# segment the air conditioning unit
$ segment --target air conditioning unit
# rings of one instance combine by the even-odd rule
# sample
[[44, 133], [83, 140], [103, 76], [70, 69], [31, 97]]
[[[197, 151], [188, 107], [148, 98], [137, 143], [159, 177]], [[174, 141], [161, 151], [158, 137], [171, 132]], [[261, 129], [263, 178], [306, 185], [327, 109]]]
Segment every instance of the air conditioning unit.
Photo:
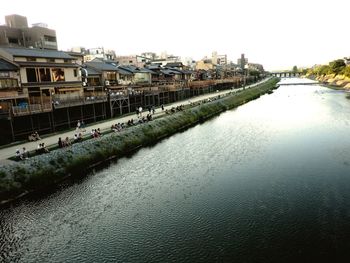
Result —
[[109, 86], [110, 84], [108, 80], [106, 80], [105, 83], [106, 86]]

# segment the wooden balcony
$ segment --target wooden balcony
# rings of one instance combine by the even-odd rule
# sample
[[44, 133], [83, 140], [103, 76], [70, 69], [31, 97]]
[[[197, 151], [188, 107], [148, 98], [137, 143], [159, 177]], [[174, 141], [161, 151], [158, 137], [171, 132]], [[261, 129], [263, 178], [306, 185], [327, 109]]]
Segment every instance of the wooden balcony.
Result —
[[16, 91], [0, 91], [0, 99], [3, 100], [8, 100], [20, 98], [24, 98], [28, 97], [28, 95], [23, 93], [24, 92], [18, 91], [14, 90]]
[[90, 104], [102, 102], [106, 102], [108, 97], [106, 93], [104, 92], [87, 92], [83, 94], [85, 95], [80, 95], [80, 93], [62, 94], [58, 94], [53, 96], [53, 100], [54, 108], [64, 108], [69, 107], [78, 106], [86, 104]]
[[20, 116], [34, 114], [53, 111], [52, 110], [52, 104], [50, 103], [45, 103], [41, 104], [29, 104], [18, 106], [12, 106], [12, 112], [14, 116]]

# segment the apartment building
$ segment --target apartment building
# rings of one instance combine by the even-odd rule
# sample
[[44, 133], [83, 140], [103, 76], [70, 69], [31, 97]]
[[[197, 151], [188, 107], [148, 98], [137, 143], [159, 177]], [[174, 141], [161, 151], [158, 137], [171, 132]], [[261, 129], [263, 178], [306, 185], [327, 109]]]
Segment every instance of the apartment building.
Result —
[[53, 50], [57, 50], [57, 44], [56, 31], [52, 29], [49, 29], [47, 25], [43, 23], [39, 23], [33, 24], [31, 28], [28, 25], [27, 19], [26, 17], [14, 14], [5, 17], [6, 24], [0, 26], [0, 46], [15, 47], [31, 47], [45, 49]]

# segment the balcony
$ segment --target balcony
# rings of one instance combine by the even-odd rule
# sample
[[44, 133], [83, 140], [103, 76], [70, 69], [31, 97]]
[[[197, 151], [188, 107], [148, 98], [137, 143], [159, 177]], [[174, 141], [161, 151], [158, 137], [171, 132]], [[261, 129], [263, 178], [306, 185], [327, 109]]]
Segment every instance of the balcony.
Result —
[[52, 110], [52, 104], [50, 103], [44, 103], [42, 104], [26, 104], [19, 106], [12, 106], [12, 112], [14, 116], [22, 116], [27, 115], [40, 113], [53, 111]]
[[57, 42], [49, 41], [43, 41], [44, 48], [45, 47], [49, 49], [53, 49], [57, 50]]
[[80, 95], [80, 93], [62, 94], [57, 94], [53, 96], [53, 100], [54, 108], [61, 108], [77, 106], [86, 104], [90, 104], [102, 102], [106, 102], [107, 100], [107, 94], [104, 92], [93, 92], [91, 93], [85, 93], [84, 95]]
[[24, 92], [16, 91], [0, 91], [0, 99], [2, 100], [15, 99], [20, 98], [24, 98], [28, 97], [27, 94], [22, 93]]

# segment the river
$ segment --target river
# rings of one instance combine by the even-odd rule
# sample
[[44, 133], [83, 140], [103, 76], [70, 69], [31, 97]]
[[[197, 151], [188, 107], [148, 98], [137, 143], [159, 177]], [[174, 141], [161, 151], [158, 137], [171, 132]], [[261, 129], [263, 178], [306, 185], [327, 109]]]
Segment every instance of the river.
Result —
[[[95, 170], [83, 178], [73, 179], [46, 193], [22, 200], [0, 211], [0, 262], [284, 262], [288, 260], [315, 262], [321, 260], [335, 263], [342, 257], [349, 258], [350, 244], [350, 120], [350, 102], [344, 91], [338, 91], [315, 85], [282, 86], [272, 94], [262, 97], [162, 141], [151, 147], [144, 148], [132, 155]], [[281, 82], [306, 81], [299, 79], [286, 79]]]

